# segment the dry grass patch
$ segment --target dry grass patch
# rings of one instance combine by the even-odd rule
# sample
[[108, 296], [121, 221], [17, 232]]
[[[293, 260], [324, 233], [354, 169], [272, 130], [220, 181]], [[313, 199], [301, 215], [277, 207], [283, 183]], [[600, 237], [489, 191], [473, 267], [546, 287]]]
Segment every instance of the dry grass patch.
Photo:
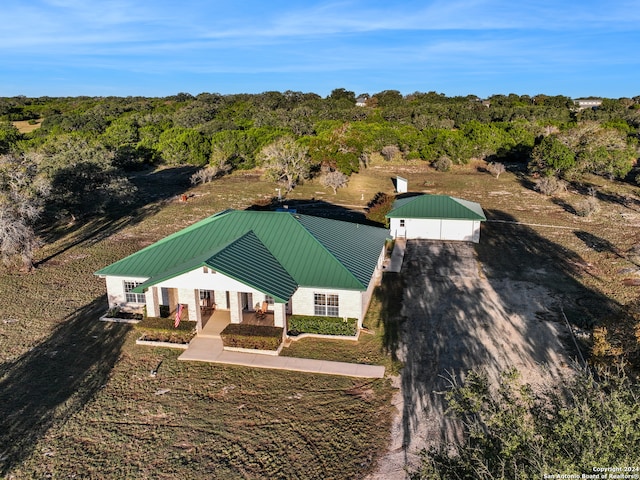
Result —
[[38, 119], [34, 121], [29, 120], [17, 121], [12, 122], [13, 124], [18, 130], [21, 134], [29, 133], [37, 129], [41, 126], [43, 119]]

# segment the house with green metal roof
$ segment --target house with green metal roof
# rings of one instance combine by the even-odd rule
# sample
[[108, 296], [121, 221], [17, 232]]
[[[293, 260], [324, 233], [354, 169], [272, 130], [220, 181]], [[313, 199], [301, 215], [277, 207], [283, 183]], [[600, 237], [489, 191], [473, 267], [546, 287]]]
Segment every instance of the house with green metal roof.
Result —
[[394, 203], [392, 209], [386, 216], [389, 220], [390, 233], [393, 238], [445, 240], [468, 241], [478, 243], [480, 238], [480, 225], [486, 218], [481, 206], [477, 203], [450, 196], [425, 194], [398, 198]]
[[273, 317], [273, 325], [286, 328], [286, 316], [292, 314], [357, 318], [360, 328], [382, 266], [389, 232], [384, 229], [353, 223], [287, 212], [225, 210], [198, 222], [96, 272], [106, 283], [109, 306], [132, 310], [146, 308], [147, 316], [160, 316], [162, 306], [171, 313], [181, 304], [184, 317], [195, 321], [199, 332], [207, 321], [207, 311], [228, 311], [230, 323], [241, 323], [246, 313], [265, 307]]

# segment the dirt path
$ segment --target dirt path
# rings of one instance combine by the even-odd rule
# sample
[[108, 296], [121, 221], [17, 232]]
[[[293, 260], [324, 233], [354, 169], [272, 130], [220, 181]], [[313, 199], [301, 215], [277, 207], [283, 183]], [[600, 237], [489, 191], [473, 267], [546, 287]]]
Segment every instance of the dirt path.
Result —
[[444, 416], [445, 406], [442, 391], [446, 390], [448, 375], [455, 375], [461, 379], [470, 368], [483, 368], [493, 379], [504, 369], [515, 366], [522, 374], [523, 380], [534, 384], [542, 380], [542, 373], [547, 369], [554, 379], [569, 371], [564, 344], [568, 333], [553, 311], [557, 304], [547, 289], [532, 283], [485, 277], [472, 244], [451, 242], [409, 241], [401, 274], [406, 281], [401, 314], [405, 317], [398, 347], [398, 355], [405, 365], [396, 381], [399, 391], [393, 402], [399, 411], [392, 428], [392, 442], [386, 455], [380, 460], [377, 472], [367, 480], [388, 480], [405, 479], [407, 470], [411, 471], [418, 465], [420, 449], [455, 439], [460, 435], [459, 425]]

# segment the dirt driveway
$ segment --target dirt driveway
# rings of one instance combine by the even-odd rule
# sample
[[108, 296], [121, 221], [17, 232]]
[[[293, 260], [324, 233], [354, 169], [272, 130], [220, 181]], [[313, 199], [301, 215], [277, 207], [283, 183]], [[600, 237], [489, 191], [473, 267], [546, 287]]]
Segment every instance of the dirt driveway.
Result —
[[499, 278], [488, 278], [472, 244], [460, 242], [415, 241], [408, 242], [401, 274], [404, 284], [404, 289], [401, 314], [404, 318], [398, 337], [396, 349], [399, 358], [405, 365], [396, 381], [399, 390], [394, 402], [399, 412], [393, 424], [391, 447], [380, 461], [378, 469], [368, 480], [393, 480], [406, 478], [406, 469], [413, 470], [420, 460], [417, 454], [422, 448], [455, 438], [461, 433], [458, 424], [444, 416], [444, 397], [439, 393], [447, 389], [446, 377], [452, 374], [461, 379], [470, 368], [482, 368], [493, 378], [506, 368], [515, 367], [522, 373], [524, 382], [540, 382], [546, 368], [554, 379], [569, 371], [565, 347], [568, 331], [557, 319], [557, 303], [551, 293], [537, 283]]

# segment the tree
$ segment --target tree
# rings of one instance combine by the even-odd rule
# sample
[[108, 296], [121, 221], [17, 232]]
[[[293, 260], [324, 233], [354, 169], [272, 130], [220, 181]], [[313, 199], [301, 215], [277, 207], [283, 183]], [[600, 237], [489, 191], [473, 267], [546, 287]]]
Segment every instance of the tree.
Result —
[[387, 145], [382, 148], [380, 152], [386, 161], [390, 161], [400, 152], [399, 148], [395, 145]]
[[354, 105], [356, 100], [355, 93], [352, 91], [347, 90], [343, 88], [337, 88], [332, 91], [328, 98], [332, 100], [339, 101], [344, 100], [348, 102], [349, 104]]
[[309, 177], [311, 169], [307, 148], [295, 142], [294, 138], [285, 136], [266, 146], [260, 151], [260, 156], [266, 169], [266, 177], [284, 183], [287, 191], [291, 191], [299, 181]]
[[0, 159], [0, 255], [5, 265], [9, 265], [16, 257], [20, 257], [24, 268], [32, 269], [34, 251], [39, 246], [40, 242], [34, 231], [34, 224], [40, 216], [43, 210], [44, 200], [50, 192], [50, 185], [38, 172], [38, 162], [34, 155], [15, 156], [11, 155], [2, 155]]
[[117, 206], [130, 204], [135, 198], [136, 187], [130, 182], [121, 169], [115, 165], [116, 159], [114, 152], [99, 144], [92, 144], [85, 138], [75, 135], [58, 136], [55, 141], [44, 146], [45, 155], [40, 165], [41, 169], [50, 181], [52, 188], [51, 205], [59, 216], [68, 215], [75, 219], [83, 216], [110, 211]]
[[462, 420], [465, 428], [465, 439], [456, 445], [448, 445], [423, 452], [422, 468], [412, 478], [435, 479], [461, 478], [486, 479], [525, 479], [542, 478], [549, 473], [579, 474], [592, 472], [605, 465], [639, 467], [637, 453], [640, 449], [640, 410], [638, 406], [639, 387], [620, 372], [599, 371], [597, 376], [585, 369], [577, 372], [561, 386], [551, 386], [534, 390], [531, 386], [521, 382], [517, 371], [511, 370], [503, 373], [495, 389], [491, 385], [485, 373], [469, 372], [463, 385], [458, 385], [456, 379], [452, 379], [452, 388], [446, 395], [449, 405], [449, 411]]
[[0, 154], [8, 153], [15, 144], [21, 137], [20, 133], [16, 127], [12, 124], [8, 122], [0, 122]]
[[530, 170], [534, 172], [539, 172], [549, 176], [562, 174], [574, 166], [575, 162], [575, 155], [573, 150], [569, 147], [555, 135], [544, 137], [539, 144], [535, 146], [532, 152], [532, 160], [529, 165]]
[[342, 188], [347, 186], [348, 178], [345, 174], [339, 171], [330, 171], [323, 177], [322, 182], [323, 186], [331, 187], [335, 196], [338, 188]]
[[504, 164], [497, 162], [492, 162], [488, 165], [487, 169], [491, 174], [496, 176], [496, 179], [498, 179], [500, 175], [500, 174], [505, 172], [505, 168]]
[[158, 146], [165, 161], [171, 164], [190, 164], [198, 166], [203, 166], [208, 163], [211, 150], [210, 140], [198, 131], [179, 127], [175, 127], [163, 132], [160, 136]]
[[375, 94], [374, 97], [376, 100], [378, 106], [383, 108], [397, 106], [403, 103], [403, 96], [399, 91], [395, 90], [385, 90]]

